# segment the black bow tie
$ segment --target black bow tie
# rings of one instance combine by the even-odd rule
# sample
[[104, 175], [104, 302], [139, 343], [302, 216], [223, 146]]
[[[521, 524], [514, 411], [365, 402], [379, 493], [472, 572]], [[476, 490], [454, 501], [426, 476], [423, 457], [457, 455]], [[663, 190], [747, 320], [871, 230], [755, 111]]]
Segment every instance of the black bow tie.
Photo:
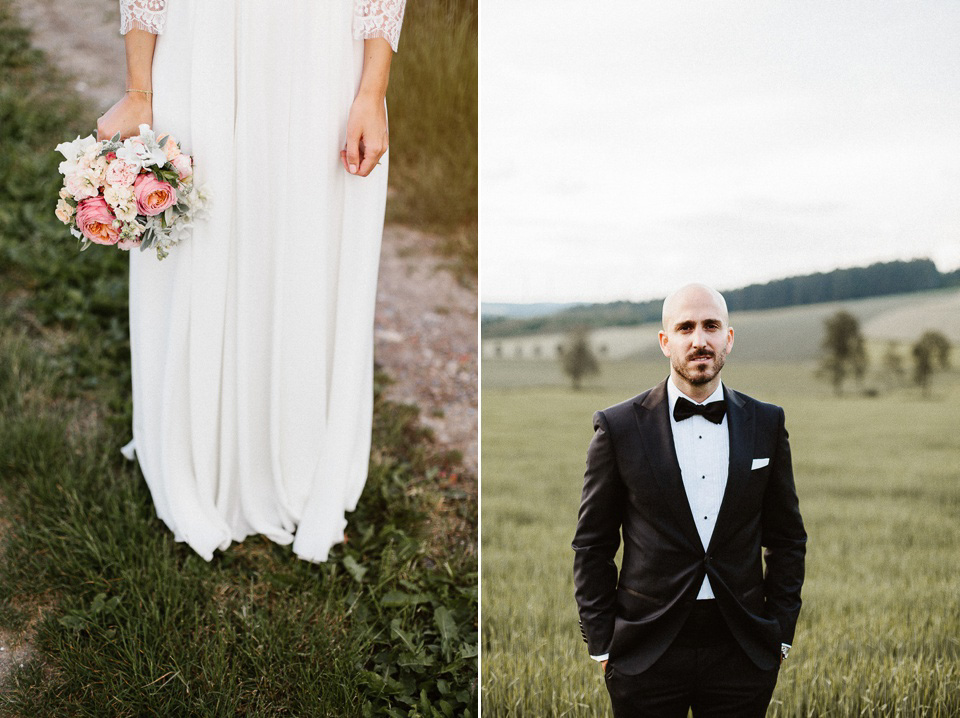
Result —
[[678, 397], [673, 414], [676, 421], [682, 421], [694, 415], [699, 415], [716, 424], [721, 424], [726, 411], [726, 404], [725, 400], [716, 401], [703, 405], [694, 403], [682, 397]]

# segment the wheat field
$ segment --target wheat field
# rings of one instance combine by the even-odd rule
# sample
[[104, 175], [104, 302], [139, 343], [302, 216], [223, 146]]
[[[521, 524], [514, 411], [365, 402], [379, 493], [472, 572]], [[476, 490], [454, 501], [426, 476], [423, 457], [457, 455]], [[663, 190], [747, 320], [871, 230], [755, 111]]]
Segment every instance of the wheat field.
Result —
[[[960, 716], [960, 576], [957, 559], [960, 542], [960, 439], [954, 406], [960, 398], [960, 372], [940, 373], [934, 378], [932, 398], [924, 400], [912, 386], [887, 387], [875, 398], [848, 395], [839, 399], [814, 378], [812, 364], [784, 362], [737, 363], [732, 355], [723, 377], [730, 387], [785, 407], [800, 502], [809, 537], [802, 611], [792, 653], [783, 667], [768, 716]], [[559, 371], [550, 363], [486, 361], [483, 366], [482, 440], [482, 702], [483, 716], [609, 716], [602, 676], [579, 635], [572, 583], [573, 538], [592, 412], [640, 392], [667, 375], [665, 362], [607, 363], [588, 388], [575, 393], [559, 381]]]

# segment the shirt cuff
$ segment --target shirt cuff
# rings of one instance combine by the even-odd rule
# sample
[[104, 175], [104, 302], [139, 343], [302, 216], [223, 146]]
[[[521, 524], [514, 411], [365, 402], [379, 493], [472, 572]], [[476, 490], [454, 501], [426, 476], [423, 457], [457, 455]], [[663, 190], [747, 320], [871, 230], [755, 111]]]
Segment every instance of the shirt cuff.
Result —
[[603, 661], [608, 660], [609, 656], [609, 652], [605, 654], [599, 655], [596, 656], [592, 655], [590, 657], [595, 660], [599, 662]]

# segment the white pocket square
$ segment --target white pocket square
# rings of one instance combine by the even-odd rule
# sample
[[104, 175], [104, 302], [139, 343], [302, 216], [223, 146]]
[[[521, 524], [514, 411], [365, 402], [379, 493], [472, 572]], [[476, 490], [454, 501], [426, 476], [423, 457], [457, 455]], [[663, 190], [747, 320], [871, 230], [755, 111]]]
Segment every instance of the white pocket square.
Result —
[[767, 466], [769, 463], [769, 458], [761, 458], [757, 459], [753, 459], [752, 463], [751, 470], [755, 470]]

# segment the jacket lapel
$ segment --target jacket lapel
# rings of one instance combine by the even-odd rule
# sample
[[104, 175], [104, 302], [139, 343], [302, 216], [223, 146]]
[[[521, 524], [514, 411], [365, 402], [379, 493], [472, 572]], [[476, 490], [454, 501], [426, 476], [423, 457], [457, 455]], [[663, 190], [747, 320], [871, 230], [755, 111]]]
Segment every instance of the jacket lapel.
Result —
[[634, 408], [643, 445], [654, 475], [666, 501], [675, 515], [679, 526], [692, 545], [702, 551], [702, 546], [685, 491], [675, 449], [669, 416], [669, 403], [667, 396], [665, 380], [649, 391], [642, 403], [635, 403]]
[[724, 397], [727, 403], [727, 413], [729, 440], [729, 461], [727, 482], [716, 522], [708, 548], [708, 554], [730, 525], [736, 524], [732, 520], [736, 513], [739, 502], [750, 476], [753, 452], [755, 427], [753, 406], [746, 404], [740, 395], [724, 386]]

